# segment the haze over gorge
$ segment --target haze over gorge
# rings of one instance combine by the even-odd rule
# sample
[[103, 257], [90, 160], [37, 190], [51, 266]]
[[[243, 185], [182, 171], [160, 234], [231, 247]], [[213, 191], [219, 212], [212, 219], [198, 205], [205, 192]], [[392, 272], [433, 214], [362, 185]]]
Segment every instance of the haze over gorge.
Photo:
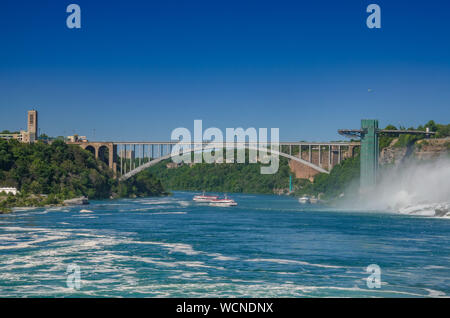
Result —
[[427, 216], [450, 217], [450, 159], [445, 157], [441, 157], [435, 160], [425, 161], [409, 160], [398, 165], [385, 167], [381, 172], [377, 186], [369, 192], [361, 195], [360, 200], [356, 201], [345, 200], [343, 206], [354, 209], [380, 211], [389, 211], [408, 214]]

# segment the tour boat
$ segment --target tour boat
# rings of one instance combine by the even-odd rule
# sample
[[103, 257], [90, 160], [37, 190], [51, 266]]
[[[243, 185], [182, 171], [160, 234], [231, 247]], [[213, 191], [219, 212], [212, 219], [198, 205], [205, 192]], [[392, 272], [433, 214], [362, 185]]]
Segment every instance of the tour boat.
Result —
[[218, 196], [206, 196], [204, 191], [202, 195], [198, 195], [194, 196], [193, 201], [200, 202], [211, 202], [218, 199]]
[[209, 204], [210, 206], [223, 207], [237, 206], [237, 203], [232, 199], [227, 198], [226, 194], [224, 199], [218, 199], [212, 200]]
[[310, 203], [310, 198], [308, 196], [304, 196], [300, 198], [299, 197], [299, 202], [302, 204]]

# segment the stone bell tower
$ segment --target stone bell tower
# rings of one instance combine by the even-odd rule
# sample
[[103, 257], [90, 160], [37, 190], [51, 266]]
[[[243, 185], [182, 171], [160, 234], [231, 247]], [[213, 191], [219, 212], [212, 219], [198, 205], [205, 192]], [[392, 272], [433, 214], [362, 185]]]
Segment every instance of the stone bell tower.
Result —
[[35, 110], [29, 110], [28, 113], [28, 124], [27, 124], [29, 136], [30, 138], [30, 142], [33, 142], [37, 140], [38, 138], [38, 112]]

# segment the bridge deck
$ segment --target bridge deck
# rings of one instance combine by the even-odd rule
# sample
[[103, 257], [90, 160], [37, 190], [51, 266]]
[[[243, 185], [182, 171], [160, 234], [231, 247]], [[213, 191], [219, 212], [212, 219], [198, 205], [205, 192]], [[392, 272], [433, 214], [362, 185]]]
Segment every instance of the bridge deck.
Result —
[[[174, 145], [178, 144], [183, 145], [196, 144], [200, 144], [200, 142], [190, 142], [168, 141], [115, 141], [103, 142], [89, 141], [89, 143], [112, 143], [116, 145]], [[297, 146], [308, 146], [310, 145], [317, 146], [321, 145], [326, 146], [340, 146], [359, 145], [359, 142], [338, 141], [334, 142], [305, 142], [302, 141], [298, 142], [279, 142], [278, 144], [281, 146], [290, 146], [288, 145]], [[204, 141], [203, 144], [213, 145], [232, 144], [225, 141], [221, 143], [219, 142], [210, 142]], [[246, 144], [244, 145], [254, 144], [254, 145], [258, 144], [257, 142], [253, 143], [245, 142], [234, 142], [234, 144]], [[266, 143], [269, 145], [272, 143], [268, 142]]]

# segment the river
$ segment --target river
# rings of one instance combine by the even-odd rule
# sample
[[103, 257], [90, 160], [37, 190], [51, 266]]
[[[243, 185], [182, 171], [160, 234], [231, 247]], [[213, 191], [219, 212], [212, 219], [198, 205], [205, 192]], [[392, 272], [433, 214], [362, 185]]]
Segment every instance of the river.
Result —
[[[450, 296], [450, 220], [388, 213], [340, 211], [318, 206], [300, 205], [295, 198], [265, 195], [232, 194], [239, 205], [231, 208], [211, 207], [193, 202], [191, 192], [177, 192], [168, 197], [96, 201], [85, 207], [42, 208], [18, 211], [0, 216], [0, 297], [278, 297], [397, 297]], [[368, 288], [366, 267], [372, 264], [379, 265], [381, 288]]]

